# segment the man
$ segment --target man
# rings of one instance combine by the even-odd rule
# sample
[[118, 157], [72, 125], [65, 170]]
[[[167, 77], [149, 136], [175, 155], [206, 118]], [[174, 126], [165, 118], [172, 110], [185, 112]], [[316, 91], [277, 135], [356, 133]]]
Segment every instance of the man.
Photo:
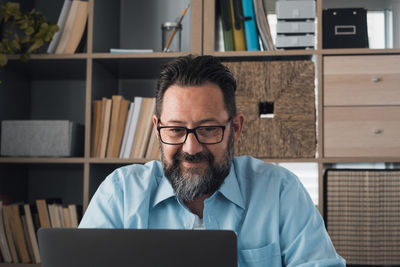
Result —
[[153, 118], [153, 122], [157, 129], [161, 152], [161, 162], [153, 161], [143, 165], [131, 165], [117, 169], [103, 182], [94, 196], [79, 227], [125, 228], [218, 229], [229, 229], [236, 232], [238, 239], [238, 261], [240, 266], [344, 266], [344, 260], [335, 252], [320, 215], [298, 178], [283, 168], [248, 157], [233, 157], [234, 146], [238, 141], [241, 134], [244, 121], [243, 115], [236, 113], [235, 96], [236, 82], [230, 71], [215, 58], [210, 56], [195, 57], [190, 55], [173, 60], [162, 69], [158, 83], [156, 113]]

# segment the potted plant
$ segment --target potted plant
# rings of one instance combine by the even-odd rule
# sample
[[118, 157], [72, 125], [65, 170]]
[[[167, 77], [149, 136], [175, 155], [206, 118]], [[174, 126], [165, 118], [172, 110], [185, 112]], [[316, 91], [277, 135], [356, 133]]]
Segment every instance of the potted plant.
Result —
[[23, 61], [29, 60], [30, 54], [36, 52], [43, 45], [50, 42], [53, 36], [59, 29], [57, 24], [49, 22], [47, 18], [43, 14], [43, 13], [35, 9], [22, 13], [20, 8], [20, 4], [15, 2], [9, 2], [5, 3], [0, 3], [0, 24], [2, 28], [3, 35], [1, 36], [0, 47], [0, 67], [7, 65], [7, 55], [13, 54], [20, 55], [20, 59]]

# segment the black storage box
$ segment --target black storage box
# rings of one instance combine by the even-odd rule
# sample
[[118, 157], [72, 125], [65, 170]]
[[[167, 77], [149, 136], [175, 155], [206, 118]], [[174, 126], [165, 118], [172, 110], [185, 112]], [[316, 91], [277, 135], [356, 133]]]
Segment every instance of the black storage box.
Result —
[[369, 48], [367, 26], [367, 10], [362, 8], [341, 8], [339, 9], [329, 9], [323, 10], [323, 48]]

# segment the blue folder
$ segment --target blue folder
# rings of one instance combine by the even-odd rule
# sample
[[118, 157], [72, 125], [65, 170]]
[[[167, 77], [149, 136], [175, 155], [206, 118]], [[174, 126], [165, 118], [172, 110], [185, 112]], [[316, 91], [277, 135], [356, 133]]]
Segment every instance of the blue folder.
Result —
[[242, 0], [242, 4], [243, 14], [245, 18], [244, 23], [245, 36], [246, 42], [246, 46], [248, 51], [258, 51], [260, 50], [258, 38], [258, 33], [256, 24], [254, 11], [253, 0]]

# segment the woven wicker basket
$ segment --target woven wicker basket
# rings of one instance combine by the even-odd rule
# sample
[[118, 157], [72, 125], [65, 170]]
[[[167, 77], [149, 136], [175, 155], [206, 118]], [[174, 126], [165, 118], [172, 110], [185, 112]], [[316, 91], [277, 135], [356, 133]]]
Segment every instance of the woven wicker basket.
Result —
[[[237, 80], [236, 97], [238, 112], [245, 114], [245, 123], [242, 136], [235, 151], [236, 155], [250, 155], [261, 158], [310, 158], [315, 157], [316, 145], [315, 93], [314, 74], [314, 63], [308, 60], [299, 60], [295, 61], [254, 61], [228, 62], [224, 63], [232, 72]], [[260, 117], [259, 103], [273, 103], [273, 117], [265, 118]]]
[[325, 174], [325, 202], [324, 213], [327, 229], [338, 253], [345, 258], [348, 265], [366, 265], [381, 266], [400, 265], [400, 170], [327, 170]]

